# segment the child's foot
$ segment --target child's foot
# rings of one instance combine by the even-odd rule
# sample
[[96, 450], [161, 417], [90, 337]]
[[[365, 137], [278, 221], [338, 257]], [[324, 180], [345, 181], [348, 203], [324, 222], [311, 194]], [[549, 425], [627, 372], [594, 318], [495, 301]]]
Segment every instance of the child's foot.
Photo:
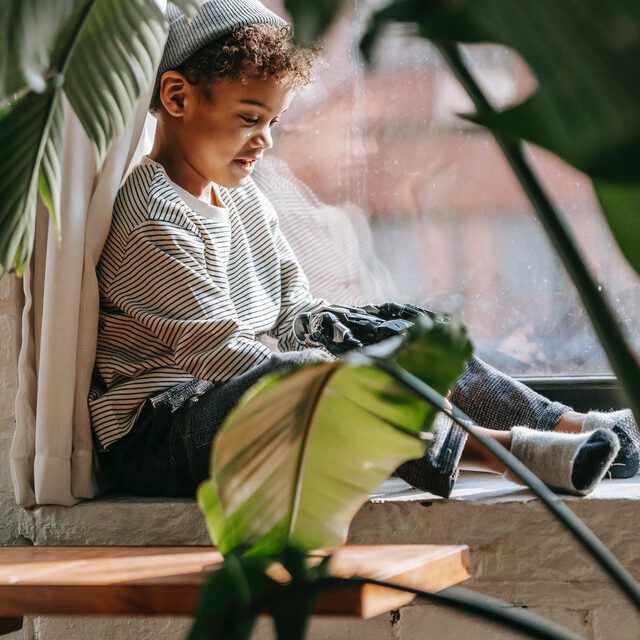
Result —
[[619, 453], [612, 463], [608, 473], [608, 477], [615, 478], [629, 478], [637, 474], [640, 468], [640, 433], [630, 410], [622, 410], [608, 413], [592, 411], [587, 414], [582, 425], [582, 432], [589, 432], [598, 429], [608, 429], [617, 435], [620, 443]]
[[[585, 495], [591, 492], [607, 472], [620, 447], [617, 437], [611, 430], [597, 429], [591, 432], [577, 434], [557, 432], [539, 431], [517, 426], [511, 430], [511, 453], [533, 472], [546, 484], [554, 489], [579, 495]], [[521, 481], [513, 476], [506, 470], [505, 478], [520, 483]]]

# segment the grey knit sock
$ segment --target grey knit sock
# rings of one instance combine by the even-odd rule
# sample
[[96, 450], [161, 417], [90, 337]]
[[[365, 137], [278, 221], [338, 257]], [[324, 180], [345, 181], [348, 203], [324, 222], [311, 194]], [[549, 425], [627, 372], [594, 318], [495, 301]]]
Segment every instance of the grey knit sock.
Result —
[[[550, 487], [565, 492], [581, 495], [585, 495], [591, 492], [606, 473], [619, 450], [618, 440], [614, 433], [605, 429], [599, 429], [592, 432], [578, 434], [540, 431], [518, 426], [511, 429], [512, 438], [511, 453]], [[507, 470], [504, 474], [506, 478], [515, 482], [522, 483]]]
[[620, 451], [612, 463], [608, 473], [611, 478], [629, 478], [637, 474], [640, 468], [640, 432], [630, 409], [607, 413], [590, 411], [583, 422], [582, 431], [589, 432], [598, 429], [609, 429], [617, 435], [620, 443]]

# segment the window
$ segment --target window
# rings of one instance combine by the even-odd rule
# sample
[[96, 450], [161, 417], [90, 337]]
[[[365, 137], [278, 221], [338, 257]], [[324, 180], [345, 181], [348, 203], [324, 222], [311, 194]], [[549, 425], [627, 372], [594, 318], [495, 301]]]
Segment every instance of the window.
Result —
[[[605, 374], [611, 371], [573, 287], [510, 170], [489, 133], [453, 115], [474, 109], [429, 42], [404, 34], [401, 28], [390, 28], [377, 50], [377, 66], [368, 74], [357, 53], [360, 28], [375, 2], [362, 0], [334, 26], [324, 47], [329, 66], [320, 70], [317, 82], [304, 90], [287, 114], [277, 135], [274, 151], [281, 172], [291, 172], [318, 200], [311, 222], [314, 238], [325, 236], [331, 251], [324, 261], [316, 255], [306, 266], [316, 287], [342, 282], [329, 293], [340, 302], [392, 298], [454, 313], [467, 324], [480, 356], [512, 375]], [[566, 216], [598, 281], [604, 286], [624, 325], [640, 344], [640, 285], [615, 245], [599, 213], [588, 179], [542, 149], [527, 149], [540, 178]], [[486, 45], [467, 48], [468, 60], [482, 85], [497, 107], [521, 100], [535, 89], [535, 81], [519, 57], [504, 48]], [[286, 234], [300, 234], [306, 219], [281, 213]], [[300, 237], [293, 247], [303, 255], [311, 244], [309, 237]], [[347, 259], [354, 252], [362, 268], [355, 268]], [[281, 2], [266, 3], [282, 13]]]

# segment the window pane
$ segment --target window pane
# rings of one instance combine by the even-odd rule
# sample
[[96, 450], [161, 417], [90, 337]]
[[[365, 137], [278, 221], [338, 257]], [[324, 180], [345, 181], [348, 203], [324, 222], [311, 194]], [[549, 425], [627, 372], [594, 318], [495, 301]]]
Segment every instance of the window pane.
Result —
[[[328, 65], [320, 70], [318, 80], [297, 98], [277, 133], [272, 158], [256, 177], [280, 213], [283, 227], [309, 275], [314, 292], [337, 302], [403, 300], [455, 314], [467, 324], [480, 356], [508, 373], [524, 375], [609, 373], [609, 367], [574, 290], [520, 188], [491, 137], [481, 129], [456, 117], [456, 113], [473, 112], [472, 104], [427, 41], [405, 35], [400, 28], [390, 28], [377, 50], [377, 65], [368, 73], [358, 55], [358, 34], [372, 2], [356, 2], [354, 11], [333, 27], [324, 49]], [[530, 148], [528, 153], [542, 182], [564, 212], [598, 281], [603, 284], [615, 309], [640, 349], [640, 284], [618, 251], [600, 215], [588, 179], [543, 150]], [[521, 60], [503, 47], [477, 46], [465, 50], [474, 73], [497, 107], [518, 102], [535, 90], [535, 81]], [[282, 13], [281, 2], [266, 3]]]

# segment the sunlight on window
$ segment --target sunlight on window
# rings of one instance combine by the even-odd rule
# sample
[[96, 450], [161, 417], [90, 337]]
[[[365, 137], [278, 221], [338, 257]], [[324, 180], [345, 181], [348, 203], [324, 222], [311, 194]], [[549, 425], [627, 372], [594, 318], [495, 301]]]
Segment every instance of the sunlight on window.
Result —
[[[480, 356], [510, 374], [523, 375], [608, 373], [610, 369], [571, 284], [507, 164], [489, 134], [454, 114], [473, 112], [472, 104], [428, 42], [405, 34], [400, 28], [390, 29], [378, 47], [375, 67], [368, 73], [358, 53], [358, 36], [368, 13], [376, 2], [360, 0], [331, 30], [324, 49], [328, 64], [320, 69], [316, 83], [303, 91], [278, 129], [272, 159], [255, 178], [279, 211], [284, 229], [309, 276], [315, 294], [343, 303], [397, 299], [456, 314], [467, 324]], [[565, 214], [598, 281], [602, 284], [630, 335], [640, 336], [640, 286], [619, 252], [600, 215], [589, 180], [548, 153], [531, 147], [528, 152], [543, 184]], [[523, 100], [535, 90], [535, 81], [521, 60], [506, 49], [491, 45], [467, 48], [468, 63], [495, 106], [502, 107]], [[283, 11], [281, 1], [266, 2], [277, 11]]]

